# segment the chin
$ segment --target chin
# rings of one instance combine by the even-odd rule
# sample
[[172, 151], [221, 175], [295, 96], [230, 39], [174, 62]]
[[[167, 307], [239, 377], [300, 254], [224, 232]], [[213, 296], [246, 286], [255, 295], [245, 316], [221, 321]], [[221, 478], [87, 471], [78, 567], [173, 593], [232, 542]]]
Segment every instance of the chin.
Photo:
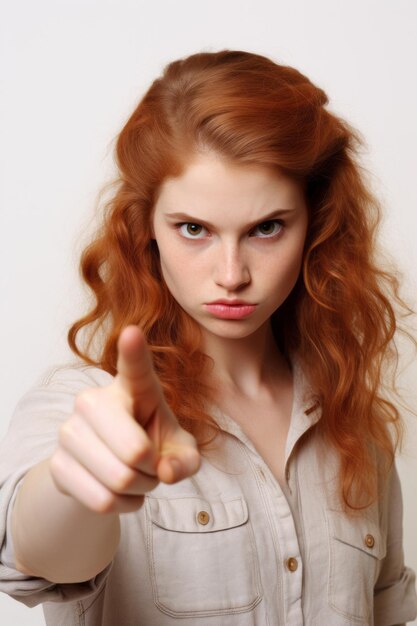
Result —
[[247, 320], [233, 320], [231, 321], [218, 319], [215, 324], [200, 324], [201, 329], [215, 336], [227, 339], [242, 339], [250, 336], [256, 333], [261, 328], [262, 324], [252, 324]]

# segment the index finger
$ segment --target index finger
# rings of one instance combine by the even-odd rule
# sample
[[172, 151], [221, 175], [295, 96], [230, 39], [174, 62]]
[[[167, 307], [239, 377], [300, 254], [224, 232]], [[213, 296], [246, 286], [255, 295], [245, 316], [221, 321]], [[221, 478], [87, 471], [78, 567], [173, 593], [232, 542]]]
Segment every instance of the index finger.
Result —
[[120, 334], [118, 341], [118, 349], [117, 372], [115, 379], [115, 384], [120, 386], [125, 393], [133, 400], [133, 408], [135, 417], [139, 418], [140, 423], [145, 424], [152, 415], [162, 399], [162, 388], [153, 366], [152, 357], [142, 330], [138, 326], [128, 325]]

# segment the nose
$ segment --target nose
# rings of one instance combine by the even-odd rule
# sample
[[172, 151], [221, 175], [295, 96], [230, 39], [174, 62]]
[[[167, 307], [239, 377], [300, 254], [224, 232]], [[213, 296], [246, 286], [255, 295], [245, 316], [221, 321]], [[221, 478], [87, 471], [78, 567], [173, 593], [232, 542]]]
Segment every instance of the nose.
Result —
[[215, 280], [216, 284], [231, 292], [236, 291], [246, 285], [250, 282], [250, 274], [248, 264], [237, 245], [232, 244], [228, 245], [224, 245], [221, 250], [216, 250], [215, 271]]

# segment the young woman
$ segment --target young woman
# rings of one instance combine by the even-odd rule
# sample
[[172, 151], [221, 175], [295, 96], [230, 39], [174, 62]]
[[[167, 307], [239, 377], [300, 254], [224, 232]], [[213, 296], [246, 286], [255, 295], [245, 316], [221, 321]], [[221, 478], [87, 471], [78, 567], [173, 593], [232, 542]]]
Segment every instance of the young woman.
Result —
[[377, 264], [375, 238], [380, 206], [368, 188], [357, 159], [360, 134], [326, 108], [327, 95], [296, 70], [249, 52], [224, 50], [216, 53], [199, 53], [171, 63], [149, 89], [119, 135], [117, 149], [119, 176], [99, 233], [83, 253], [81, 270], [96, 299], [90, 311], [70, 328], [68, 339], [78, 361], [52, 369], [19, 402], [0, 453], [1, 507], [1, 590], [29, 606], [43, 603], [47, 625], [168, 626], [180, 623], [195, 626], [369, 625], [390, 626], [412, 620], [416, 615], [415, 573], [403, 564], [401, 492], [394, 460], [401, 433], [400, 411], [387, 397], [387, 373], [396, 360], [394, 337], [400, 313], [411, 312], [399, 297], [396, 278]]

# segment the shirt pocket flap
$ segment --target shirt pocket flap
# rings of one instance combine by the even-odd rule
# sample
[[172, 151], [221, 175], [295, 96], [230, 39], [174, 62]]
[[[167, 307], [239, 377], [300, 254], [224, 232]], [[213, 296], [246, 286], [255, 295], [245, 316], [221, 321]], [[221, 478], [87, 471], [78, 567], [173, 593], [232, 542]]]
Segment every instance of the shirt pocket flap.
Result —
[[158, 526], [167, 530], [182, 532], [204, 533], [224, 530], [239, 526], [248, 522], [248, 510], [247, 505], [243, 497], [238, 497], [228, 501], [218, 500], [207, 500], [199, 497], [185, 497], [178, 498], [158, 498], [148, 497], [147, 502], [151, 521]]
[[326, 512], [331, 536], [338, 541], [356, 548], [378, 559], [383, 559], [386, 555], [386, 538], [377, 523], [364, 517], [349, 517], [345, 514], [335, 511], [329, 510]]

